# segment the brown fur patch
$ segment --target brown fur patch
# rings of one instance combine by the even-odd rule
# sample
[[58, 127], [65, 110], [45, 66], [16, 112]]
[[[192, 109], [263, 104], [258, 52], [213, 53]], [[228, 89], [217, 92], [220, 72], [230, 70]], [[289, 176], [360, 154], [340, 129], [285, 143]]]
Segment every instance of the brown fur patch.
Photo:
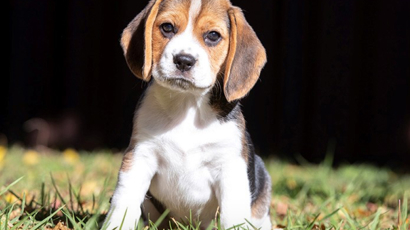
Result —
[[152, 48], [153, 42], [153, 38], [152, 36], [154, 23], [156, 19], [158, 13], [159, 5], [161, 2], [161, 0], [157, 0], [157, 1], [153, 6], [149, 15], [148, 16], [146, 20], [145, 27], [145, 32], [144, 39], [146, 44], [145, 49], [144, 57], [145, 57], [144, 61], [143, 70], [143, 79], [147, 81], [150, 79], [153, 59], [153, 46]]
[[149, 82], [152, 65], [152, 29], [155, 19], [157, 15], [159, 6], [162, 0], [151, 0], [147, 6], [133, 19], [123, 31], [121, 39], [121, 43], [128, 66], [135, 76]]
[[236, 52], [237, 42], [237, 30], [236, 21], [235, 17], [234, 12], [231, 8], [228, 12], [231, 25], [230, 28], [230, 35], [229, 52], [226, 59], [225, 66], [225, 73], [223, 81], [224, 91], [225, 95], [227, 99], [228, 98], [226, 95], [227, 95], [226, 91], [227, 85], [231, 71]]
[[137, 134], [137, 126], [135, 122], [136, 120], [136, 116], [134, 116], [134, 123], [131, 137], [130, 142], [127, 149], [126, 149], [124, 154], [123, 157], [120, 169], [120, 171], [124, 172], [129, 171], [132, 167], [132, 163], [134, 155], [134, 149], [137, 143], [137, 138], [136, 140]]
[[120, 171], [125, 172], [129, 171], [132, 167], [132, 162], [134, 154], [133, 149], [130, 150], [125, 152], [124, 157], [123, 155], [122, 163], [120, 169]]
[[248, 145], [248, 141], [245, 133], [246, 129], [246, 123], [244, 117], [241, 112], [241, 116], [239, 118], [237, 123], [242, 133], [241, 141], [242, 145], [242, 150], [241, 154], [244, 159], [245, 159], [246, 163], [247, 164], [248, 164], [249, 158], [249, 150], [250, 152]]
[[226, 63], [224, 86], [224, 92], [228, 101], [231, 101], [239, 99], [243, 97], [249, 92], [256, 82], [259, 77], [260, 72], [266, 62], [266, 53], [264, 48], [253, 30], [247, 22], [241, 10], [236, 7], [232, 7], [229, 11], [229, 16], [231, 24], [231, 31], [229, 51]]

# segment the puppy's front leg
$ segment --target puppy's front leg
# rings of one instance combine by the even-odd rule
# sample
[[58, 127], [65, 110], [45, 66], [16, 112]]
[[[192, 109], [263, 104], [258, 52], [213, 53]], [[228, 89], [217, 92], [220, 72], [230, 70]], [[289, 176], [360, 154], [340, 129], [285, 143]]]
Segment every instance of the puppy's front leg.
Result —
[[244, 223], [244, 226], [248, 226], [246, 220], [250, 221], [251, 215], [251, 197], [248, 180], [246, 163], [244, 159], [238, 157], [237, 159], [229, 160], [224, 163], [221, 169], [221, 173], [217, 190], [217, 196], [220, 208], [220, 217], [222, 226], [226, 229], [236, 225]]
[[[116, 227], [119, 229], [125, 215], [122, 229], [127, 230], [132, 229], [136, 226], [141, 215], [141, 209], [140, 207], [150, 186], [151, 180], [157, 169], [157, 162], [154, 154], [145, 149], [138, 148], [132, 152], [129, 152], [130, 156], [125, 155], [123, 160], [123, 165], [120, 170], [117, 185], [111, 201], [111, 206], [104, 224], [108, 226], [107, 230], [111, 230]], [[129, 164], [125, 168], [124, 164]]]

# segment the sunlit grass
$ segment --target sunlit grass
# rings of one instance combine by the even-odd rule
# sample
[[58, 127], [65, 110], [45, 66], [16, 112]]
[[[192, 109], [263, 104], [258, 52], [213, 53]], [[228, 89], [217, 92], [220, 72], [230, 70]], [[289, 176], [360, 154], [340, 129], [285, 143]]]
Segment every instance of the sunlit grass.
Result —
[[[97, 229], [108, 208], [108, 203], [116, 184], [117, 172], [120, 166], [122, 155], [118, 153], [114, 154], [110, 151], [83, 152], [70, 149], [44, 153], [15, 146], [10, 148], [0, 147], [0, 229]], [[389, 169], [366, 165], [347, 165], [336, 168], [331, 167], [331, 158], [318, 165], [309, 164], [305, 162], [297, 165], [274, 159], [267, 159], [265, 162], [273, 182], [273, 191], [271, 209], [272, 220], [276, 228], [293, 229], [392, 229], [409, 230], [409, 216], [410, 176], [398, 174]], [[186, 230], [199, 228], [189, 223], [185, 225], [177, 222], [172, 224], [173, 228]], [[148, 229], [156, 229], [155, 223], [151, 223]], [[145, 229], [143, 225], [139, 229]]]
[[[272, 209], [273, 219], [288, 229], [306, 229], [303, 227], [315, 219], [316, 224], [326, 229], [381, 229], [395, 229], [398, 225], [399, 207], [399, 200], [408, 205], [408, 198], [410, 194], [410, 175], [399, 175], [388, 169], [383, 169], [368, 165], [346, 165], [335, 169], [330, 167], [330, 163], [323, 163], [319, 165], [304, 164], [303, 166], [290, 165], [279, 161], [267, 161], [267, 165], [271, 174], [273, 182], [273, 194]], [[401, 223], [401, 229], [408, 229], [408, 211], [404, 210], [401, 214], [401, 220], [407, 219], [407, 225]], [[403, 212], [407, 213], [405, 218]]]

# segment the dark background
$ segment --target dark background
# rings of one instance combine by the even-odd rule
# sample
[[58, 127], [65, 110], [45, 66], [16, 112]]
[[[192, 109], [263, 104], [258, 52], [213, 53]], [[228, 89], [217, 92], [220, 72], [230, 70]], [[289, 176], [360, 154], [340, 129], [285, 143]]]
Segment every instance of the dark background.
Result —
[[[232, 0], [233, 4], [243, 8], [248, 21], [253, 27], [267, 50], [268, 62], [261, 74], [260, 80], [242, 104], [248, 127], [260, 155], [274, 155], [292, 159], [299, 155], [315, 163], [324, 159], [328, 148], [334, 153], [335, 163], [352, 162], [371, 162], [376, 164], [403, 167], [410, 163], [410, 1], [360, 1], [352, 0], [314, 1]], [[74, 147], [79, 149], [112, 148], [120, 150], [126, 147], [130, 136], [133, 111], [140, 95], [146, 85], [134, 77], [127, 67], [119, 43], [120, 34], [127, 24], [146, 5], [147, 1], [56, 0], [11, 0], [8, 4], [6, 58], [7, 76], [1, 80], [0, 132], [3, 143], [7, 139], [9, 144], [22, 143], [28, 146], [36, 145], [38, 132], [30, 132], [24, 128], [24, 122], [34, 118], [42, 118], [47, 122], [50, 135], [47, 146], [59, 148]]]

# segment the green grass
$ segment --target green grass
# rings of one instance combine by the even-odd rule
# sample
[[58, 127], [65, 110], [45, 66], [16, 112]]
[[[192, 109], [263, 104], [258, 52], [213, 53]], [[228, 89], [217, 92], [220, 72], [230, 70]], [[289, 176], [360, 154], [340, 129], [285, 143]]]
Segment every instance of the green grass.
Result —
[[[0, 229], [96, 229], [107, 211], [109, 198], [114, 189], [122, 157], [121, 153], [113, 153], [109, 151], [83, 152], [78, 153], [72, 150], [42, 153], [31, 151], [16, 146], [8, 148], [0, 147]], [[331, 167], [331, 159], [325, 159], [322, 164], [314, 165], [305, 162], [299, 165], [291, 164], [275, 159], [267, 159], [265, 163], [272, 177], [273, 187], [271, 214], [274, 225], [286, 229], [371, 229], [395, 229], [406, 230], [410, 229], [409, 217], [410, 175], [398, 174], [389, 169], [366, 165], [347, 165], [336, 168]], [[188, 217], [188, 224], [172, 223], [176, 230], [193, 230], [198, 228], [191, 224]], [[146, 228], [140, 225], [140, 229], [156, 229], [155, 222]]]

